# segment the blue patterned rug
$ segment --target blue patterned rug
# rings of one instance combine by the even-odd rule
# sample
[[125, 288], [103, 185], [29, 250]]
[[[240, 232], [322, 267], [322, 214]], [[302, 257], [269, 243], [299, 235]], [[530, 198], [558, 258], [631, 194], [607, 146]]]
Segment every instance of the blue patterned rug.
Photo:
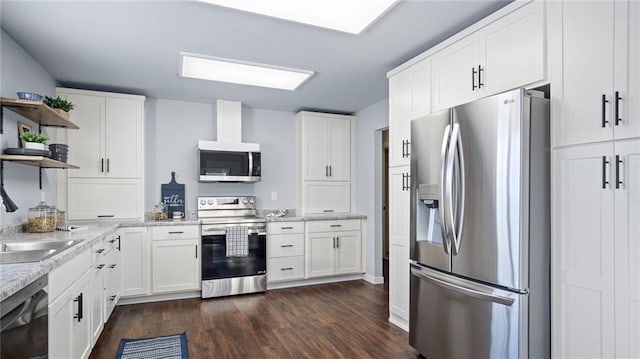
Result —
[[121, 339], [119, 347], [116, 355], [116, 359], [188, 359], [186, 332], [179, 334], [149, 338], [137, 339]]

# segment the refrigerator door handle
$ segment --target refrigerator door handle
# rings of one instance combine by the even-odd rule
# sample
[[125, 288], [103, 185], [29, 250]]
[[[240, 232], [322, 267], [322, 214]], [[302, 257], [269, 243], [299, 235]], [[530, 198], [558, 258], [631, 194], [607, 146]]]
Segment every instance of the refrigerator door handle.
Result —
[[513, 298], [506, 297], [487, 292], [481, 290], [464, 287], [435, 277], [430, 275], [414, 265], [411, 265], [411, 273], [417, 277], [449, 290], [468, 296], [483, 300], [501, 304], [507, 306], [511, 306], [514, 302]]
[[444, 136], [442, 141], [440, 165], [440, 181], [439, 208], [440, 226], [442, 235], [444, 252], [449, 255], [450, 247], [450, 243], [448, 235], [448, 231], [445, 214], [446, 210], [446, 204], [445, 197], [447, 190], [447, 178], [446, 174], [447, 158], [447, 152], [449, 145], [451, 126], [447, 125], [445, 128]]
[[[453, 126], [447, 163], [449, 167], [450, 179], [452, 183], [452, 189], [455, 182], [456, 186], [456, 203], [454, 207], [454, 201], [453, 194], [450, 195], [449, 202], [449, 218], [453, 240], [453, 255], [457, 255], [459, 251], [462, 239], [462, 232], [464, 220], [465, 190], [464, 154], [459, 124], [455, 123]], [[458, 169], [458, 178], [454, 178], [454, 169]]]

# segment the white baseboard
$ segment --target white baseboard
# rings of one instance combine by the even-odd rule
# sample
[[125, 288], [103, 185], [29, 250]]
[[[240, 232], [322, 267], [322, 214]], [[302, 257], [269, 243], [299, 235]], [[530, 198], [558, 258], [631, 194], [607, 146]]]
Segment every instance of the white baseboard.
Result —
[[121, 298], [117, 305], [121, 305], [136, 304], [153, 302], [182, 299], [197, 298], [201, 298], [201, 292], [200, 290], [194, 291], [175, 293], [161, 294], [145, 296], [129, 297], [125, 298]]
[[382, 284], [384, 283], [384, 277], [382, 276], [374, 276], [367, 274], [365, 274], [363, 279], [368, 282], [375, 285]]
[[389, 322], [400, 328], [407, 332], [409, 332], [409, 324], [407, 320], [398, 317], [391, 313], [390, 312]]
[[293, 281], [277, 282], [267, 283], [267, 290], [275, 289], [279, 289], [303, 286], [322, 284], [332, 283], [345, 281], [360, 280], [364, 279], [364, 274], [356, 274], [354, 275], [350, 275], [335, 277], [326, 277], [306, 279]]

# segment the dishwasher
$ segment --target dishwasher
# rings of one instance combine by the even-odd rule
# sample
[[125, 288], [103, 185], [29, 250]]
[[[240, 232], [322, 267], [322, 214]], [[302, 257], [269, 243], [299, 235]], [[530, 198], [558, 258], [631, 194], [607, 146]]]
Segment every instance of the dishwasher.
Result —
[[48, 277], [45, 275], [4, 300], [0, 304], [0, 348], [0, 358], [5, 359], [46, 358], [48, 354]]

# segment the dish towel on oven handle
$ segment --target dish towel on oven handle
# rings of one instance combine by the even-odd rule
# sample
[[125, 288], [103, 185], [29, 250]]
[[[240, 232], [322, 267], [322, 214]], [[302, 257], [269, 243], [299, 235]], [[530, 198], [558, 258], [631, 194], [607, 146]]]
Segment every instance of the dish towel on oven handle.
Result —
[[226, 228], [226, 257], [245, 257], [249, 255], [248, 227], [244, 226], [232, 226]]

